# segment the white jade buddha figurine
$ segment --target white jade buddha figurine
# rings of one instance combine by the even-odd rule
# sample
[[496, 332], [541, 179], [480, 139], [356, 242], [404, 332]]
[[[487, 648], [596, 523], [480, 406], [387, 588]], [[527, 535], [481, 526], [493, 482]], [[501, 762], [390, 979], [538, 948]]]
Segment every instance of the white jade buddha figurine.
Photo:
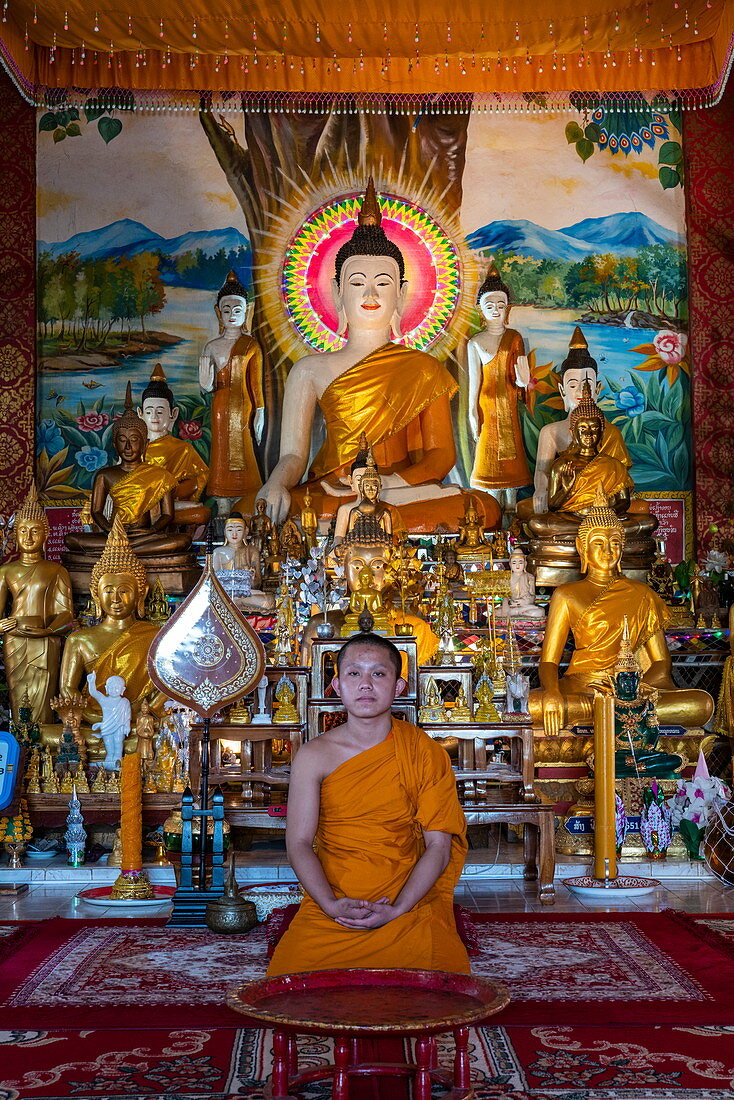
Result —
[[498, 612], [498, 617], [503, 618], [526, 619], [544, 619], [544, 610], [535, 603], [535, 581], [533, 576], [527, 572], [525, 554], [517, 547], [510, 555], [510, 597], [503, 599]]

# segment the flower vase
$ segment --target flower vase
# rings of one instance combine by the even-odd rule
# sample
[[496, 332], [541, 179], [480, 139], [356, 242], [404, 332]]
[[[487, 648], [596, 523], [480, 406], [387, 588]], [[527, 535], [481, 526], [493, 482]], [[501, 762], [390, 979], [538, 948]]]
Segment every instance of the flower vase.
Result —
[[620, 856], [626, 834], [628, 830], [628, 825], [626, 811], [623, 801], [618, 793], [615, 793], [615, 831], [616, 853], [618, 857]]
[[679, 824], [679, 830], [687, 851], [690, 860], [703, 862], [704, 858], [700, 853], [701, 844], [705, 829], [686, 818], [682, 818]]
[[671, 810], [665, 804], [662, 792], [654, 780], [652, 786], [643, 791], [643, 802], [640, 821], [640, 833], [647, 853], [651, 859], [665, 859], [672, 837]]

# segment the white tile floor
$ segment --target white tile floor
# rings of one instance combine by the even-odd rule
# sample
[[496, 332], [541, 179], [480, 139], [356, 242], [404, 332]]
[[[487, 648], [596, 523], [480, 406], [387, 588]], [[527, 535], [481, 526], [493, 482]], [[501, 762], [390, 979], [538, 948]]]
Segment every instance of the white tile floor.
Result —
[[[584, 873], [586, 861], [580, 860], [576, 866], [566, 864], [559, 868], [556, 880], [556, 900], [554, 906], [542, 906], [538, 900], [536, 885], [523, 880], [515, 859], [519, 853], [502, 851], [504, 862], [495, 864], [496, 850], [490, 853], [470, 852], [469, 875], [463, 877], [456, 892], [456, 901], [474, 911], [503, 913], [522, 912], [571, 913], [575, 912], [654, 911], [670, 908], [696, 913], [734, 912], [734, 887], [727, 887], [698, 866], [698, 877], [690, 875], [691, 867], [683, 864], [680, 877], [664, 877], [664, 885], [649, 894], [636, 898], [622, 898], [613, 903], [577, 898], [563, 885], [562, 878], [568, 875]], [[167, 916], [170, 906], [116, 909], [88, 905], [74, 895], [90, 882], [54, 879], [31, 881], [28, 893], [17, 898], [0, 895], [0, 921], [41, 920], [56, 916], [84, 919]], [[238, 875], [239, 881], [271, 881], [281, 878], [293, 878], [283, 853], [254, 851], [240, 856]], [[631, 864], [624, 869], [633, 874], [651, 874], [647, 865]], [[10, 880], [9, 869], [2, 867], [2, 881]], [[659, 865], [651, 870], [654, 878], [656, 868], [662, 874], [664, 865]], [[29, 877], [19, 872], [17, 876], [20, 881]], [[664, 868], [668, 874], [677, 868], [670, 866]], [[105, 880], [110, 878], [106, 868]]]

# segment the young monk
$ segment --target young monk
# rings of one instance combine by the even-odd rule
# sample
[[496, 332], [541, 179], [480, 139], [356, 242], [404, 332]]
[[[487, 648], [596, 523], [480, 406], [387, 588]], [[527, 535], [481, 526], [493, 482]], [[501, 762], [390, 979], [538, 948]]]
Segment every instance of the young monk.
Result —
[[454, 888], [463, 867], [467, 848], [465, 818], [459, 803], [448, 753], [418, 728], [391, 715], [392, 702], [404, 688], [399, 650], [385, 638], [372, 634], [354, 635], [339, 651], [334, 685], [347, 711], [347, 722], [301, 747], [291, 770], [286, 838], [289, 860], [305, 890], [304, 902], [273, 954], [267, 975], [355, 967], [407, 967], [469, 973], [468, 955], [457, 933], [452, 909]]

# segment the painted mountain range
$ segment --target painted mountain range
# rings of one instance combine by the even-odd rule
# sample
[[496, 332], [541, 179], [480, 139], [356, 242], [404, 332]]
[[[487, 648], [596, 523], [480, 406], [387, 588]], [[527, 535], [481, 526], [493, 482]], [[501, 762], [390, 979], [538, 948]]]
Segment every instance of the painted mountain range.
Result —
[[56, 256], [73, 251], [78, 252], [83, 259], [104, 259], [125, 255], [129, 256], [147, 252], [159, 252], [173, 259], [187, 252], [195, 253], [199, 248], [206, 256], [214, 256], [222, 249], [227, 253], [243, 248], [249, 251], [249, 240], [234, 227], [211, 231], [191, 231], [172, 238], [164, 238], [141, 223], [130, 219], [121, 219], [95, 230], [78, 233], [63, 241], [51, 243], [38, 241], [38, 253], [46, 252]]
[[679, 234], [662, 226], [646, 215], [636, 212], [626, 212], [595, 218], [586, 219], [567, 227], [556, 230], [548, 229], [526, 220], [495, 221], [469, 234], [466, 241], [472, 250], [484, 252], [500, 249], [536, 259], [552, 259], [576, 262], [590, 254], [602, 252], [618, 255], [633, 255], [643, 247], [654, 244], [684, 245], [684, 240]]

